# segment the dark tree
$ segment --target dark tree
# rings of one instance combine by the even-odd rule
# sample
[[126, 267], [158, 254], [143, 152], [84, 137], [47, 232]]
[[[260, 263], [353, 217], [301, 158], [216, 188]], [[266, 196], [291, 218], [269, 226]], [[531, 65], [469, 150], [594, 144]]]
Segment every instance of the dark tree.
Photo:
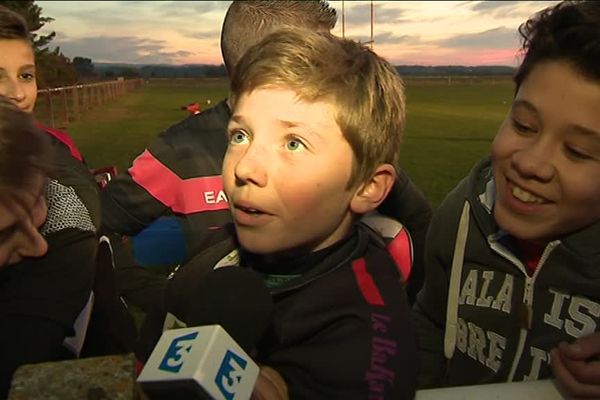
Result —
[[121, 76], [127, 79], [137, 78], [141, 76], [139, 72], [136, 68], [128, 67], [123, 67], [120, 72], [120, 76]]
[[96, 72], [94, 66], [91, 59], [77, 56], [73, 58], [72, 63], [80, 78], [88, 78], [96, 76]]
[[7, 1], [1, 0], [0, 4], [10, 9], [19, 13], [25, 20], [31, 33], [33, 46], [36, 51], [36, 53], [46, 47], [57, 34], [53, 31], [46, 35], [40, 35], [35, 33], [47, 23], [54, 21], [54, 19], [50, 17], [44, 17], [41, 15], [42, 11], [41, 7], [35, 4], [33, 0], [25, 0]]
[[38, 54], [36, 62], [38, 73], [38, 86], [41, 88], [48, 88], [72, 85], [77, 82], [77, 72], [69, 59], [60, 52], [60, 48], [56, 47], [53, 51], [49, 51], [46, 49]]

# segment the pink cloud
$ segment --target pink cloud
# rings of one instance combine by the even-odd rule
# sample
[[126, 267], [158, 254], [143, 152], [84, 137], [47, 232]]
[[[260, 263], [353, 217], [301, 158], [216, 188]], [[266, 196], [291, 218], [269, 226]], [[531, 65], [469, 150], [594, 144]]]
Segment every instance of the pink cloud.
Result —
[[419, 65], [498, 65], [516, 66], [518, 64], [517, 49], [480, 49], [476, 50], [443, 48], [433, 49], [414, 49], [411, 51], [399, 51], [392, 47], [385, 48], [383, 46], [374, 50], [390, 61], [392, 64]]

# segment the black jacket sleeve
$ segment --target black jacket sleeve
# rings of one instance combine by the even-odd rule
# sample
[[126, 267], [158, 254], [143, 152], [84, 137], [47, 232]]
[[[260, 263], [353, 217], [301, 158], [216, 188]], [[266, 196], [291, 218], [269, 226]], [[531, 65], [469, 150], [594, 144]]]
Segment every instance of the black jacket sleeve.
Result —
[[[168, 207], [149, 193], [145, 188], [134, 181], [129, 170], [120, 173], [110, 181], [101, 193], [102, 217], [102, 231], [131, 236], [135, 235], [149, 225], [155, 220], [167, 212]], [[146, 151], [152, 154], [157, 163], [161, 163], [166, 155], [170, 158], [178, 158], [178, 152], [165, 138], [164, 134], [158, 136]], [[152, 181], [153, 171], [141, 168], [135, 173], [144, 175], [146, 181]], [[136, 166], [134, 159], [132, 169]]]
[[[170, 197], [191, 201], [185, 182], [195, 181], [199, 178], [220, 176], [223, 159], [227, 146], [225, 133], [230, 111], [224, 101], [216, 106], [178, 122], [159, 134], [146, 150], [134, 160], [132, 167], [109, 182], [101, 194], [104, 232], [134, 236], [161, 216], [168, 214], [203, 214], [205, 210], [174, 207], [173, 200], [162, 197]], [[199, 230], [204, 231], [208, 226], [201, 226]], [[200, 199], [203, 193], [195, 193]]]
[[57, 360], [67, 357], [68, 353], [63, 345], [64, 338], [74, 334], [73, 323], [88, 300], [92, 287], [96, 246], [96, 240], [93, 232], [74, 229], [65, 229], [47, 236], [49, 251], [44, 257], [27, 259], [17, 264], [5, 267], [0, 273], [0, 361], [0, 399], [7, 389], [13, 372], [18, 366], [23, 364]]

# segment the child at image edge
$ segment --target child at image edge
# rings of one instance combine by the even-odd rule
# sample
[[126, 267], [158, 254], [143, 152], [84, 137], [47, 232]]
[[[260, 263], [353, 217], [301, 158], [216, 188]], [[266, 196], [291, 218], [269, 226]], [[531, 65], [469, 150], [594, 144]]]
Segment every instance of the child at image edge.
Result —
[[[215, 231], [217, 245], [199, 253], [174, 273], [167, 286], [166, 304], [191, 303], [194, 297], [189, 284], [216, 265], [206, 260], [219, 260], [238, 248], [240, 267], [251, 268], [262, 276], [271, 293], [275, 307], [265, 339], [258, 346], [255, 360], [264, 367], [254, 391], [256, 398], [302, 398], [319, 399], [409, 399], [415, 396], [417, 369], [416, 343], [402, 277], [379, 235], [359, 222], [360, 217], [374, 210], [385, 199], [395, 179], [404, 120], [404, 93], [402, 81], [392, 66], [364, 46], [352, 41], [308, 31], [286, 29], [270, 35], [247, 52], [236, 67], [232, 80], [232, 116], [228, 127], [229, 145], [223, 165], [224, 188], [230, 203], [236, 235], [228, 235], [229, 229]], [[166, 310], [184, 322], [187, 311], [183, 308]]]
[[521, 26], [520, 31], [524, 39], [524, 58], [515, 75], [516, 91], [512, 105], [493, 142], [491, 156], [478, 163], [471, 172], [447, 197], [436, 212], [426, 242], [426, 283], [415, 304], [421, 360], [421, 386], [462, 385], [542, 379], [553, 376], [569, 396], [600, 399], [600, 196], [600, 2], [563, 2], [538, 14]]

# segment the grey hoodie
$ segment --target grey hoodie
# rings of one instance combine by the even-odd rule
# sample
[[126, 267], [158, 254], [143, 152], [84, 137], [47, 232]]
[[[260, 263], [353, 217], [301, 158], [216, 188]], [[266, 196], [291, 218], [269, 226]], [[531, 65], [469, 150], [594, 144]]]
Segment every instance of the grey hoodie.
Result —
[[477, 164], [470, 173], [446, 198], [434, 215], [427, 237], [425, 250], [426, 280], [413, 309], [417, 325], [421, 363], [420, 387], [464, 385], [542, 379], [551, 376], [549, 351], [563, 341], [571, 342], [578, 338], [600, 330], [600, 222], [547, 244], [534, 275], [528, 276], [525, 265], [515, 253], [510, 237], [496, 226], [492, 213], [495, 195], [490, 158], [486, 157]]

